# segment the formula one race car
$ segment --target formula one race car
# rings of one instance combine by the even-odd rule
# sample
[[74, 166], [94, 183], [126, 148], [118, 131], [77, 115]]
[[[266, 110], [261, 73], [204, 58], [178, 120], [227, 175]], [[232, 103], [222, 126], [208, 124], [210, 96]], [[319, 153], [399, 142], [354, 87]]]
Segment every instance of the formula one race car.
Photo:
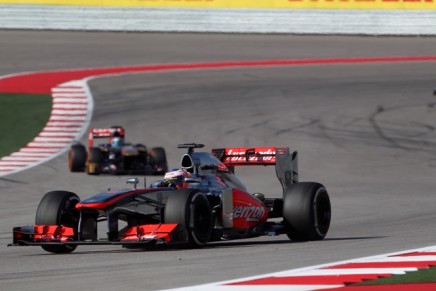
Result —
[[[138, 178], [131, 178], [126, 181], [134, 184], [133, 189], [103, 192], [81, 201], [75, 193], [64, 191], [55, 191], [47, 193], [42, 199], [37, 209], [35, 225], [17, 227], [13, 228], [13, 242], [10, 246], [41, 246], [44, 250], [54, 253], [71, 253], [78, 245], [120, 245], [127, 248], [145, 248], [150, 246], [183, 244], [193, 247], [200, 247], [212, 241], [249, 238], [258, 236], [286, 234], [291, 240], [299, 241], [322, 240], [326, 235], [330, 226], [331, 208], [329, 196], [324, 186], [314, 182], [298, 182], [297, 152], [290, 153], [288, 148], [278, 147], [243, 148], [231, 148], [213, 149], [211, 153], [193, 151], [204, 146], [197, 144], [181, 144], [179, 148], [188, 148], [188, 153], [182, 157], [181, 168], [168, 172], [163, 180], [156, 181], [148, 188], [137, 188]], [[275, 165], [276, 172], [283, 189], [283, 196], [279, 198], [267, 198], [262, 193], [250, 194], [242, 183], [234, 174], [234, 167], [249, 165]], [[97, 226], [103, 221], [107, 229], [107, 237], [98, 239]]]
[[[160, 147], [155, 147], [148, 151], [145, 145], [139, 144], [134, 145], [124, 142], [125, 132], [124, 128], [118, 126], [114, 126], [110, 128], [90, 128], [88, 136], [88, 151], [85, 146], [79, 143], [74, 144], [70, 147], [68, 159], [69, 168], [71, 172], [78, 172], [85, 171], [91, 175], [97, 175], [102, 173], [115, 174], [133, 174], [160, 175], [165, 173], [168, 169], [166, 155], [164, 148]], [[104, 143], [94, 146], [94, 138], [105, 138], [110, 140], [106, 143]]]

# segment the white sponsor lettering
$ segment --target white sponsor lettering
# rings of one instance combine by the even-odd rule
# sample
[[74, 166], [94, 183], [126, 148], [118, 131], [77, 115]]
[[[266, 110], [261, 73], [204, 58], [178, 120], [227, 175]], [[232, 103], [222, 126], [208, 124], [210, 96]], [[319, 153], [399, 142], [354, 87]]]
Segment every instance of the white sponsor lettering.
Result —
[[[257, 152], [253, 155], [249, 155], [248, 158], [248, 162], [271, 162], [275, 161], [275, 151], [270, 148], [266, 151], [261, 151]], [[240, 151], [240, 152], [230, 149], [227, 153], [227, 155], [231, 155], [234, 157], [227, 157], [224, 162], [246, 162], [246, 152], [244, 151]]]
[[246, 221], [258, 221], [263, 217], [265, 213], [265, 209], [263, 207], [251, 206], [238, 206], [233, 209], [233, 218], [236, 219], [241, 218], [245, 218]]

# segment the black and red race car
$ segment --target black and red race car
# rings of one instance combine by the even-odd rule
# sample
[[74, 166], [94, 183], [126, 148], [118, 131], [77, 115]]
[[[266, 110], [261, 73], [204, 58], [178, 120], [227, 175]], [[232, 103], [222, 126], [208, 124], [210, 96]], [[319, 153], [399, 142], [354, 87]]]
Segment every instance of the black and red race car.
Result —
[[[124, 142], [125, 134], [125, 128], [118, 126], [114, 126], [110, 128], [93, 128], [89, 129], [88, 138], [88, 150], [82, 143], [77, 143], [72, 145], [69, 150], [68, 161], [68, 165], [71, 172], [79, 172], [86, 171], [89, 175], [110, 174], [120, 175], [125, 174], [161, 175], [165, 173], [168, 169], [166, 154], [164, 147], [155, 147], [150, 150], [143, 144], [133, 144]], [[94, 139], [106, 139], [106, 143], [101, 143], [96, 146], [94, 144]]]
[[[37, 209], [35, 225], [15, 227], [13, 231], [13, 246], [41, 246], [44, 250], [54, 253], [70, 253], [79, 245], [119, 245], [129, 248], [143, 248], [151, 246], [185, 244], [192, 247], [200, 247], [212, 241], [249, 238], [260, 236], [286, 234], [291, 240], [299, 241], [322, 240], [328, 232], [331, 218], [331, 204], [326, 188], [321, 184], [313, 182], [298, 182], [297, 152], [290, 153], [288, 147], [230, 148], [213, 149], [211, 153], [193, 151], [204, 146], [199, 144], [181, 144], [179, 148], [188, 148], [188, 153], [182, 156], [181, 168], [168, 172], [163, 180], [155, 181], [149, 188], [137, 188], [138, 178], [131, 178], [126, 181], [134, 184], [133, 189], [106, 191], [82, 200], [74, 193], [65, 191], [55, 191], [47, 193], [42, 199]], [[259, 193], [251, 194], [233, 172], [236, 166], [275, 165], [276, 174], [282, 186], [283, 194], [282, 198], [268, 198]], [[99, 239], [97, 231], [102, 225], [106, 227], [105, 232], [107, 236]]]

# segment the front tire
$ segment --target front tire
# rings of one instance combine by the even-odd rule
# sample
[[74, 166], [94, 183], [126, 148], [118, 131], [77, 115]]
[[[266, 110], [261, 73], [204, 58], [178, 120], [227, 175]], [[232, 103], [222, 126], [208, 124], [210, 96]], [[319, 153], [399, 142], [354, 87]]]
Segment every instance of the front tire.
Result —
[[170, 194], [164, 210], [164, 219], [165, 223], [176, 223], [185, 227], [187, 232], [187, 238], [190, 246], [195, 247], [203, 247], [210, 239], [213, 228], [212, 211], [207, 197], [201, 192], [197, 190], [187, 189], [182, 189]]
[[[50, 191], [41, 200], [37, 209], [35, 221], [35, 225], [61, 225], [77, 229], [79, 217], [79, 212], [75, 209], [75, 205], [80, 201], [79, 197], [74, 193], [66, 191]], [[42, 248], [48, 252], [57, 253], [70, 253], [76, 249], [76, 246], [68, 245], [43, 245]]]
[[283, 209], [283, 216], [287, 234], [290, 239], [296, 241], [300, 241], [323, 240], [329, 229], [331, 218], [331, 206], [329, 196], [327, 190], [322, 184], [311, 182], [301, 182], [295, 184], [289, 188], [285, 194]]

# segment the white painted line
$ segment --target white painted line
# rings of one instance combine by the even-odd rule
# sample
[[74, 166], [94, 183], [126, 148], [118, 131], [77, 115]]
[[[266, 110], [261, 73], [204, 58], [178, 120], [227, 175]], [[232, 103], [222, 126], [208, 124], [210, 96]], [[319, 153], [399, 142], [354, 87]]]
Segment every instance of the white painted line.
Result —
[[53, 93], [59, 93], [57, 92], [64, 93], [83, 93], [85, 92], [82, 87], [54, 87], [56, 88], [52, 88], [51, 91]]
[[50, 119], [53, 118], [59, 118], [63, 117], [70, 118], [82, 118], [87, 116], [81, 113], [74, 113], [72, 114], [52, 114], [50, 118]]
[[88, 102], [83, 102], [80, 100], [76, 100], [78, 101], [66, 102], [55, 102], [54, 101], [53, 106], [57, 105], [55, 106], [64, 105], [86, 105], [87, 103]]
[[355, 262], [375, 262], [373, 261], [380, 262], [405, 262], [424, 261], [436, 261], [436, 256], [402, 256], [398, 257], [388, 257], [381, 259], [383, 260], [377, 259], [371, 259], [367, 260], [357, 261]]
[[81, 129], [80, 128], [79, 126], [75, 127], [69, 127], [71, 128], [63, 127], [65, 128], [57, 127], [46, 127], [44, 128], [44, 132], [59, 132], [61, 129], [66, 132], [71, 133], [77, 132]]
[[[307, 291], [322, 290], [342, 287], [344, 285], [273, 285], [275, 286], [269, 285], [252, 285], [248, 286], [208, 286], [206, 291], [239, 291], [243, 290], [248, 291], [246, 290], [255, 291], [269, 291], [273, 290], [276, 291]], [[193, 287], [177, 289], [178, 290], [192, 290], [196, 291], [205, 290], [195, 286]]]
[[14, 171], [14, 170], [22, 168], [23, 167], [14, 166], [16, 167], [6, 166], [0, 166], [0, 172], [7, 172]]
[[55, 144], [53, 143], [45, 143], [45, 144], [41, 142], [31, 142], [27, 145], [30, 147], [32, 147], [36, 149], [57, 149], [62, 148], [68, 144], [65, 142]]
[[28, 147], [20, 150], [20, 152], [37, 153], [48, 153], [52, 154], [56, 152], [58, 150], [55, 148], [34, 148]]
[[0, 167], [1, 165], [6, 166], [26, 166], [30, 163], [27, 161], [12, 161], [14, 162], [8, 161], [0, 160]]
[[58, 136], [59, 137], [69, 137], [70, 139], [75, 137], [75, 135], [74, 133], [58, 132], [50, 132], [44, 131], [39, 134], [40, 137], [54, 137]]
[[55, 95], [54, 93], [53, 100], [54, 102], [58, 102], [59, 98], [60, 99], [66, 98], [78, 101], [76, 100], [87, 100], [86, 95], [82, 93], [56, 93]]
[[88, 111], [82, 108], [62, 108], [64, 107], [54, 108], [52, 106], [52, 109], [56, 109], [58, 111], [66, 113], [67, 112], [76, 113], [80, 112], [81, 113], [85, 112], [85, 113]]
[[27, 145], [31, 147], [34, 146], [39, 146], [46, 147], [50, 146], [47, 144], [51, 144], [55, 146], [56, 146], [59, 144], [65, 144], [70, 142], [71, 140], [70, 138], [58, 137], [44, 137], [36, 136], [34, 140], [27, 144]]
[[81, 121], [86, 120], [86, 116], [53, 116], [48, 120], [51, 121]]
[[86, 116], [86, 112], [82, 110], [76, 110], [72, 111], [62, 110], [57, 109], [52, 111], [52, 115], [51, 116], [61, 115], [62, 116], [73, 116], [75, 115]]
[[23, 152], [19, 151], [21, 152], [16, 152], [11, 154], [10, 157], [39, 157], [44, 158], [49, 156], [53, 153], [41, 152], [34, 153], [28, 152]]
[[[277, 278], [285, 277], [326, 276], [370, 274], [403, 274], [406, 272], [419, 270], [413, 267], [403, 268], [335, 268], [333, 267], [350, 263], [369, 262], [397, 262], [411, 262], [434, 261], [435, 256], [431, 255], [425, 256], [420, 255], [412, 256], [398, 256], [415, 252], [436, 252], [436, 246], [428, 247], [392, 253], [337, 262], [295, 269], [249, 277], [194, 286], [170, 289], [164, 290], [183, 291], [198, 291], [202, 290], [215, 291], [244, 291], [248, 290], [265, 291], [285, 291], [318, 290], [330, 288], [338, 288], [345, 285], [295, 285], [291, 284], [285, 285], [277, 285], [273, 284], [269, 285], [255, 285], [253, 281], [272, 277]], [[391, 260], [393, 257], [403, 259], [401, 260]], [[424, 256], [424, 260], [419, 258]], [[237, 285], [228, 285], [230, 284], [239, 284]]]
[[53, 104], [53, 107], [51, 108], [56, 109], [62, 108], [69, 109], [75, 108], [80, 109], [86, 109], [87, 106], [82, 104]]
[[293, 276], [316, 276], [337, 275], [341, 275], [364, 274], [404, 274], [407, 272], [415, 271], [417, 268], [378, 268], [374, 269], [366, 268], [344, 268], [342, 269], [319, 269], [309, 270], [304, 272], [298, 273], [291, 273], [287, 275], [283, 274], [276, 277]]
[[[80, 131], [80, 127], [76, 126], [64, 126], [66, 127], [62, 130], [67, 134], [78, 134], [76, 133]], [[44, 127], [44, 132], [59, 132], [59, 127], [46, 127], [45, 129]]]
[[52, 143], [55, 144], [60, 144], [58, 143], [64, 144], [69, 143], [71, 140], [71, 138], [55, 137], [36, 137], [34, 140], [34, 142], [42, 143], [45, 145]]
[[38, 161], [42, 159], [38, 157], [33, 157], [15, 156], [7, 156], [0, 159], [0, 161], [33, 161]]
[[55, 121], [57, 122], [51, 121], [47, 123], [47, 126], [62, 127], [75, 126], [79, 127], [83, 124], [80, 122], [61, 122]]
[[60, 98], [55, 98], [54, 101], [56, 103], [72, 102], [79, 103], [87, 103], [87, 99], [85, 98], [66, 98], [64, 97], [62, 98], [58, 97]]
[[84, 91], [86, 92], [88, 88], [86, 82], [86, 80], [73, 80], [66, 82], [59, 85], [55, 88], [68, 88], [75, 87], [80, 88]]
[[242, 286], [220, 285], [204, 285], [200, 286], [195, 286], [173, 289], [166, 289], [161, 291], [169, 290], [188, 291], [205, 291], [203, 290], [212, 291], [248, 291], [246, 290], [253, 291], [307, 291], [322, 290], [343, 287], [343, 285], [252, 285], [248, 286], [246, 285]]

